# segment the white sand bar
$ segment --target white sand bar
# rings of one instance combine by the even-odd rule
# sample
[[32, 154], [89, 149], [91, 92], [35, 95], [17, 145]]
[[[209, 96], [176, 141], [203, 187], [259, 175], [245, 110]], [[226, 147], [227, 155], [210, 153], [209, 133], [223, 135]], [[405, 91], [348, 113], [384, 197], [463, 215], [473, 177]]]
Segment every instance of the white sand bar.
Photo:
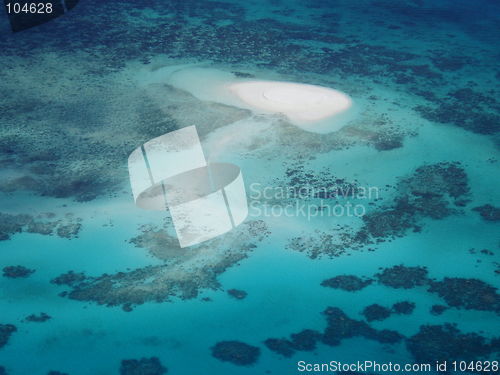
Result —
[[[229, 89], [244, 102], [252, 107], [269, 112], [282, 113], [287, 116], [290, 120], [306, 130], [324, 133], [335, 130], [325, 124], [325, 120], [346, 114], [351, 108], [353, 103], [350, 97], [339, 91], [323, 87], [311, 85], [287, 82], [271, 81], [251, 81], [247, 82], [230, 84]], [[315, 126], [313, 125], [321, 121], [321, 126]], [[334, 127], [338, 129], [338, 124]]]

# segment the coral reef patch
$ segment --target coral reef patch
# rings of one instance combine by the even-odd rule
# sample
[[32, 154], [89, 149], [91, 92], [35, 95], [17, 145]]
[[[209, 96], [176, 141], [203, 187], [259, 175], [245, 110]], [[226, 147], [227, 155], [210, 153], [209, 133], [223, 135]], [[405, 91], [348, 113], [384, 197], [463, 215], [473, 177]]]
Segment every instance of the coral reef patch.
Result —
[[[437, 280], [429, 278], [427, 267], [417, 266], [405, 266], [401, 264], [382, 269], [371, 278], [349, 277], [347, 286], [354, 279], [359, 284], [359, 280], [376, 281], [384, 286], [396, 289], [411, 289], [417, 287], [425, 287], [429, 293], [435, 293], [445, 301], [448, 305], [434, 305], [431, 309], [431, 315], [439, 315], [449, 308], [485, 311], [500, 313], [500, 295], [495, 287], [481, 280], [473, 278], [455, 278], [446, 277], [441, 280]], [[413, 302], [403, 301], [394, 304], [391, 309], [375, 304], [367, 307], [364, 313], [367, 320], [380, 318], [385, 320], [391, 313], [410, 314], [416, 306]], [[337, 286], [339, 282], [337, 278], [331, 278], [324, 281]], [[343, 276], [340, 280], [344, 280]]]
[[[172, 297], [178, 297], [182, 299], [191, 299], [197, 297], [201, 289], [217, 289], [221, 287], [217, 279], [218, 275], [247, 257], [257, 244], [269, 235], [267, 227], [260, 219], [246, 222], [225, 236], [216, 238], [193, 247], [188, 251], [180, 249], [177, 240], [163, 229], [150, 226], [141, 227], [142, 233], [139, 241], [136, 236], [132, 241], [138, 246], [145, 247], [154, 255], [165, 262], [165, 264], [146, 267], [124, 272], [118, 272], [114, 274], [105, 274], [95, 277], [69, 271], [53, 279], [51, 283], [68, 286], [71, 290], [62, 292], [60, 296], [66, 296], [71, 299], [83, 301], [90, 301], [109, 306], [122, 305], [126, 311], [130, 311], [134, 305], [138, 305], [148, 302], [163, 302], [170, 301]], [[154, 232], [153, 237], [148, 235], [149, 230]], [[158, 246], [159, 237], [163, 247]], [[219, 250], [213, 252], [214, 247]]]
[[412, 313], [416, 306], [416, 304], [412, 302], [406, 301], [403, 301], [393, 304], [392, 308], [392, 312], [397, 314], [401, 314], [408, 315]]
[[0, 348], [1, 348], [7, 344], [12, 334], [17, 331], [17, 327], [11, 324], [0, 324]]
[[51, 316], [43, 312], [37, 315], [35, 314], [32, 314], [26, 317], [25, 320], [29, 322], [35, 322], [40, 323], [45, 322], [51, 319], [52, 318]]
[[[350, 250], [359, 250], [371, 244], [389, 241], [395, 238], [405, 236], [410, 229], [417, 233], [421, 230], [422, 222], [425, 218], [442, 219], [457, 212], [456, 205], [451, 206], [469, 193], [467, 176], [463, 167], [457, 162], [444, 162], [417, 167], [409, 177], [401, 177], [396, 187], [393, 188], [393, 197], [390, 202], [367, 212], [362, 218], [362, 225], [360, 229], [345, 225], [336, 227], [330, 231], [315, 231], [313, 235], [305, 234], [298, 237], [292, 237], [286, 247], [293, 250], [307, 253], [309, 257], [316, 258], [325, 255], [331, 257], [339, 256]], [[314, 176], [306, 174], [303, 180], [299, 176], [292, 179], [290, 185], [299, 190], [309, 180], [314, 182]], [[347, 188], [353, 194], [360, 189], [358, 185], [349, 184]], [[345, 181], [338, 179], [326, 182], [327, 186], [337, 186], [334, 181]]]
[[130, 359], [122, 360], [120, 368], [120, 375], [162, 375], [168, 372], [167, 368], [162, 365], [160, 361], [157, 357], [150, 357], [152, 358]]
[[391, 314], [391, 309], [385, 307], [378, 304], [373, 304], [368, 306], [363, 310], [363, 314], [368, 322], [375, 321], [375, 320], [380, 321], [387, 319]]
[[310, 351], [315, 349], [317, 343], [320, 342], [330, 346], [339, 346], [342, 340], [354, 337], [364, 337], [368, 339], [377, 341], [384, 344], [393, 344], [400, 341], [404, 337], [395, 331], [385, 329], [381, 330], [375, 329], [363, 321], [354, 320], [350, 318], [338, 307], [328, 307], [323, 313], [327, 322], [327, 326], [323, 332], [319, 332], [310, 329], [306, 329], [298, 333], [290, 335], [290, 339], [282, 338], [269, 338], [264, 341], [265, 346], [270, 350], [279, 354], [285, 357], [290, 357], [297, 351]]
[[418, 333], [407, 339], [406, 346], [417, 362], [422, 363], [429, 363], [446, 358], [450, 360], [475, 360], [486, 357], [490, 354], [498, 351], [500, 347], [496, 345], [494, 340], [488, 340], [481, 336], [475, 333], [462, 333], [454, 326], [450, 324], [442, 325], [427, 325], [421, 326]]
[[500, 295], [496, 288], [478, 279], [454, 278], [445, 277], [442, 281], [430, 281], [429, 292], [435, 293], [445, 300], [449, 307], [461, 308], [470, 310], [491, 311], [500, 314]]
[[433, 305], [430, 310], [430, 313], [433, 315], [437, 316], [443, 314], [448, 308], [447, 306], [441, 305]]
[[227, 291], [228, 295], [229, 295], [234, 298], [239, 300], [243, 299], [247, 297], [247, 292], [246, 292], [242, 290], [234, 289], [230, 289]]
[[493, 206], [489, 204], [485, 204], [487, 205], [480, 206], [473, 208], [473, 210], [478, 212], [483, 219], [487, 221], [494, 221], [492, 222], [500, 221], [500, 208]]
[[55, 215], [51, 213], [43, 214], [36, 217], [26, 214], [17, 214], [17, 215], [0, 212], [0, 240], [8, 240], [14, 234], [23, 232], [28, 233], [37, 233], [43, 235], [51, 235], [56, 234], [61, 237], [69, 239], [78, 237], [78, 235], [82, 227], [81, 220], [80, 218], [75, 218], [70, 213], [59, 219], [53, 220]]
[[36, 271], [20, 265], [16, 265], [18, 266], [7, 266], [3, 268], [3, 276], [9, 278], [26, 278], [33, 274]]
[[428, 272], [426, 267], [410, 267], [402, 265], [396, 265], [389, 268], [385, 268], [382, 272], [375, 274], [375, 277], [379, 283], [392, 288], [398, 288], [409, 289], [418, 286], [426, 285], [428, 281]]
[[252, 365], [256, 363], [260, 355], [260, 348], [242, 342], [236, 341], [221, 341], [211, 348], [212, 356], [216, 358], [221, 361], [228, 362], [236, 365], [243, 366], [247, 366]]
[[358, 291], [365, 288], [374, 281], [371, 279], [364, 279], [354, 275], [340, 275], [332, 278], [327, 279], [321, 282], [321, 286], [337, 289], [341, 289], [347, 291]]

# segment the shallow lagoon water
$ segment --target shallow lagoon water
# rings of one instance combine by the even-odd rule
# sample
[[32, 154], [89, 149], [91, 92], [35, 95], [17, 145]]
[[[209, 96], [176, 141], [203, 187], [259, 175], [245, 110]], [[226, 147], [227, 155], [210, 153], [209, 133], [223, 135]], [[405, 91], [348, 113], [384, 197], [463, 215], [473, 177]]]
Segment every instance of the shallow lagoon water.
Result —
[[[13, 324], [18, 328], [0, 350], [0, 364], [10, 374], [44, 374], [56, 370], [70, 374], [118, 374], [121, 360], [158, 357], [171, 374], [296, 374], [297, 360], [313, 362], [370, 360], [410, 363], [417, 360], [406, 344], [425, 325], [455, 324], [462, 333], [474, 333], [489, 340], [498, 336], [498, 312], [491, 303], [483, 310], [451, 306], [441, 315], [430, 315], [432, 305], [449, 305], [438, 294], [429, 292], [427, 285], [398, 290], [376, 282], [355, 293], [321, 286], [323, 280], [344, 274], [372, 279], [381, 269], [398, 265], [427, 267], [429, 279], [459, 278], [479, 280], [495, 288], [499, 287], [498, 222], [484, 220], [473, 208], [487, 204], [498, 207], [498, 114], [497, 91], [498, 72], [494, 57], [499, 48], [490, 37], [499, 20], [493, 4], [485, 1], [481, 21], [465, 16], [473, 5], [447, 2], [340, 2], [336, 4], [237, 2], [220, 3], [204, 2], [121, 4], [86, 1], [65, 18], [12, 37], [3, 24], [1, 61], [9, 68], [2, 73], [1, 153], [2, 173], [0, 212], [7, 214], [38, 214], [52, 211], [63, 224], [69, 222], [66, 213], [81, 219], [82, 226], [75, 239], [29, 233], [27, 227], [0, 242], [0, 269], [18, 264], [37, 271], [25, 279], [0, 277], [0, 324]], [[58, 295], [75, 287], [55, 285], [49, 281], [72, 269], [91, 278], [155, 266], [173, 267], [179, 261], [184, 276], [196, 275], [205, 257], [172, 259], [154, 256], [154, 240], [137, 246], [129, 241], [155, 229], [172, 236], [168, 214], [144, 211], [134, 207], [125, 164], [128, 153], [152, 137], [192, 124], [197, 125], [208, 160], [236, 163], [243, 171], [249, 195], [252, 182], [262, 186], [301, 185], [289, 179], [307, 172], [319, 187], [330, 186], [336, 179], [379, 188], [381, 201], [365, 200], [367, 212], [386, 211], [403, 192], [400, 183], [422, 166], [458, 161], [466, 174], [469, 191], [461, 196], [466, 205], [460, 206], [432, 176], [428, 184], [454, 210], [441, 218], [417, 217], [419, 232], [409, 228], [399, 235], [356, 247], [340, 239], [346, 234], [339, 224], [359, 231], [365, 221], [357, 217], [249, 217], [246, 221], [263, 220], [269, 233], [262, 241], [252, 236], [253, 249], [214, 277], [220, 283], [213, 288], [199, 287], [197, 296], [132, 304], [132, 312], [96, 303], [91, 296], [81, 301]], [[340, 89], [360, 103], [358, 116], [337, 132], [319, 136], [291, 125], [284, 116], [254, 112], [218, 88], [219, 82], [243, 82], [250, 79], [298, 82]], [[403, 300], [416, 303], [414, 312], [368, 323], [374, 328], [395, 330], [405, 337], [396, 344], [381, 343], [361, 336], [343, 339], [337, 347], [318, 343], [313, 351], [297, 351], [290, 359], [268, 349], [264, 343], [267, 338], [285, 338], [306, 328], [322, 332], [327, 326], [322, 312], [329, 306], [341, 308], [351, 319], [366, 321], [362, 309], [375, 303], [388, 307]], [[235, 340], [260, 348], [260, 356], [252, 366], [241, 366], [212, 357], [211, 347], [224, 340]], [[320, 245], [322, 233], [330, 234], [345, 250], [334, 258]], [[302, 253], [289, 244], [295, 237], [312, 238]], [[225, 244], [214, 243], [201, 250], [216, 259]], [[45, 312], [53, 318], [44, 323], [28, 322], [26, 316]], [[448, 110], [457, 96], [466, 101], [447, 116], [432, 109]], [[498, 358], [498, 343], [492, 342], [490, 352], [473, 359]], [[239, 301], [226, 293], [233, 288], [249, 293]], [[325, 252], [313, 260], [307, 255], [315, 245]], [[133, 286], [143, 288], [156, 274], [146, 275]], [[89, 24], [108, 25], [98, 34]], [[455, 353], [443, 353], [440, 360], [451, 360]], [[333, 201], [345, 204], [348, 199], [336, 197]], [[30, 176], [34, 181], [19, 180], [19, 176]], [[483, 122], [492, 128], [473, 126]]]

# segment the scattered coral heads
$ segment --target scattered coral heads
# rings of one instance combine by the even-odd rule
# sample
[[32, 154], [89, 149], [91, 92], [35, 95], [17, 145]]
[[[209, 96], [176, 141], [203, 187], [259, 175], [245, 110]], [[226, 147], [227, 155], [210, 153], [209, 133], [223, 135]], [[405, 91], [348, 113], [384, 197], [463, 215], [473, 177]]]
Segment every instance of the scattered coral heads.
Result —
[[156, 357], [150, 357], [152, 358], [130, 359], [121, 361], [120, 371], [120, 375], [162, 375], [167, 373], [168, 369], [161, 364], [160, 360]]
[[212, 356], [222, 361], [232, 363], [236, 365], [245, 366], [251, 365], [257, 362], [260, 355], [260, 348], [242, 342], [236, 341], [223, 341], [217, 343], [212, 349]]
[[239, 300], [246, 298], [247, 294], [245, 291], [236, 289], [229, 289], [227, 292], [230, 296], [236, 299], [240, 299]]
[[322, 286], [337, 289], [341, 289], [347, 291], [358, 291], [365, 288], [374, 281], [370, 279], [364, 279], [354, 275], [341, 275], [322, 281], [321, 284]]
[[410, 267], [402, 265], [397, 265], [389, 268], [385, 268], [382, 272], [376, 274], [375, 276], [381, 284], [394, 288], [398, 288], [409, 289], [418, 286], [426, 285], [428, 280], [427, 276], [428, 272], [425, 267]]
[[17, 265], [19, 266], [8, 266], [3, 268], [3, 276], [9, 278], [26, 278], [28, 277], [36, 271], [23, 266]]
[[489, 221], [494, 221], [492, 222], [500, 221], [500, 208], [493, 206], [489, 204], [485, 204], [487, 205], [480, 206], [473, 208], [473, 210], [478, 212], [484, 220]]
[[15, 332], [17, 331], [17, 327], [11, 324], [0, 324], [0, 348], [1, 348], [7, 344], [11, 335]]

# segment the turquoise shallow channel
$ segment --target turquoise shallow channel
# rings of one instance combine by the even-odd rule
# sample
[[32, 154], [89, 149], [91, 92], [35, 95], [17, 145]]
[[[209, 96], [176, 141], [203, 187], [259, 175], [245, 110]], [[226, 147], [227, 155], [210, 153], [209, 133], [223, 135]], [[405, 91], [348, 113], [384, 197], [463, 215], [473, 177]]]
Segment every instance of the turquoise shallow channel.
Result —
[[[12, 33], [7, 17], [0, 15], [0, 318], [0, 375], [152, 375], [437, 374], [436, 362], [447, 363], [448, 374], [498, 373], [500, 342], [500, 161], [500, 43], [500, 3], [490, 0], [321, 0], [178, 0], [110, 1], [82, 0], [68, 14], [28, 30]], [[147, 211], [135, 206], [126, 165], [129, 154], [152, 138], [195, 124], [207, 161], [235, 164], [242, 172], [250, 212], [242, 224], [225, 234], [193, 246], [180, 248], [169, 211]], [[324, 133], [312, 131], [281, 113], [270, 113], [244, 105], [231, 94], [230, 85], [256, 80], [292, 82], [340, 90], [353, 100], [353, 113]], [[329, 367], [331, 361], [347, 364], [374, 360], [379, 364], [420, 365], [408, 372], [385, 368]], [[453, 361], [473, 365], [453, 372]]]

